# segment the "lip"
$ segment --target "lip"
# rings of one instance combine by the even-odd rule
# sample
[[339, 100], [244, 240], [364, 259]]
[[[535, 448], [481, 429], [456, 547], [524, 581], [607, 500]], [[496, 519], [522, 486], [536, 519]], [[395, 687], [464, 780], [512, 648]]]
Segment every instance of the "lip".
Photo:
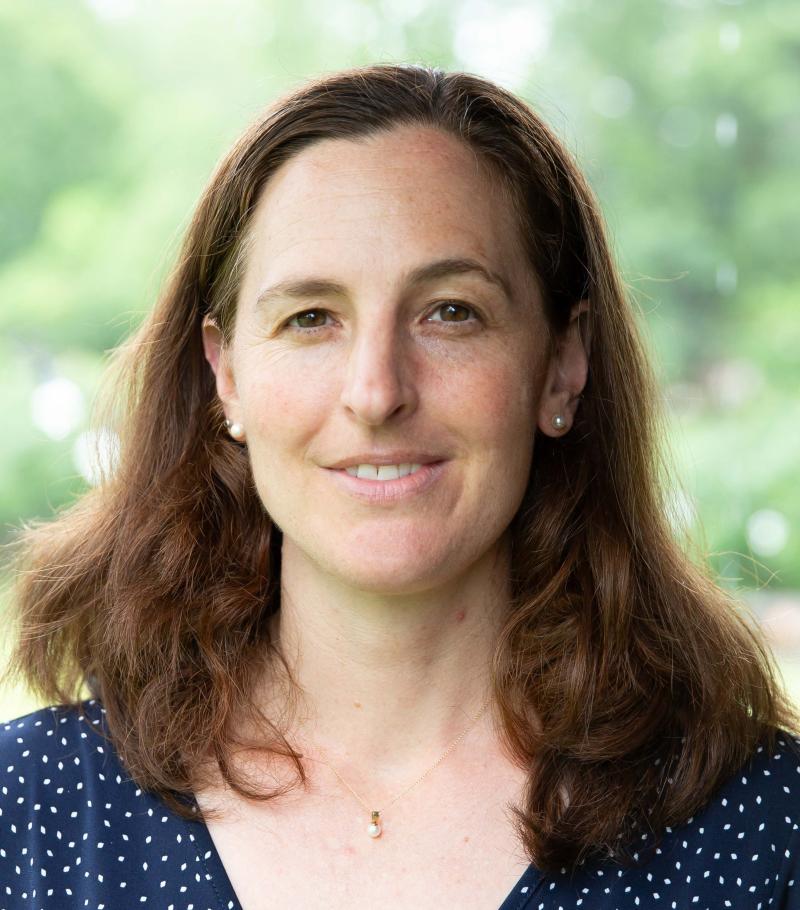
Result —
[[436, 461], [422, 465], [417, 472], [396, 479], [384, 481], [353, 477], [343, 469], [325, 468], [334, 482], [339, 484], [341, 489], [360, 500], [371, 504], [388, 505], [417, 495], [430, 488], [441, 476], [445, 469], [447, 461]]

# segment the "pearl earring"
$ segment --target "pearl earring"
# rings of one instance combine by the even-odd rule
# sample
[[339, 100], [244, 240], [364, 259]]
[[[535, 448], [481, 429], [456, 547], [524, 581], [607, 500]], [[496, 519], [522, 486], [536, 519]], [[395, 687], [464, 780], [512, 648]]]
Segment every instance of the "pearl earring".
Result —
[[560, 414], [555, 414], [552, 419], [552, 426], [556, 429], [560, 430], [566, 427], [567, 423], [566, 418]]
[[233, 422], [229, 419], [226, 419], [224, 423], [225, 427], [229, 431], [231, 436], [240, 442], [244, 436], [244, 428], [242, 424]]

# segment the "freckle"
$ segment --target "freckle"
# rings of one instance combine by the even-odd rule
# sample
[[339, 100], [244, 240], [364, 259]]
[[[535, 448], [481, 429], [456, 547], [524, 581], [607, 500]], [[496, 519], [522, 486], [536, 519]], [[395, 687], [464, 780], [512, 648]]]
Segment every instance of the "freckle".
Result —
[[362, 706], [362, 704], [358, 702], [354, 702], [354, 707], [359, 708], [363, 707]]
[[469, 836], [465, 836], [463, 840], [464, 840], [465, 844], [466, 843], [470, 840]]
[[463, 621], [465, 617], [465, 612], [462, 608], [456, 612], [455, 619], [456, 617], [456, 622], [460, 622], [459, 623]]

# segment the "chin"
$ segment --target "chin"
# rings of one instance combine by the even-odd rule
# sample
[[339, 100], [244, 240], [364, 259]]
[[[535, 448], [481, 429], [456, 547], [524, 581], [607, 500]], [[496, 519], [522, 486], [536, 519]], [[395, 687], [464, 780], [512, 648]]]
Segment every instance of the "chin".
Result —
[[334, 573], [341, 582], [357, 590], [378, 595], [402, 596], [422, 593], [443, 582], [440, 563], [427, 565], [415, 556], [402, 561], [397, 558], [377, 559], [373, 558], [368, 566], [341, 561], [335, 566]]

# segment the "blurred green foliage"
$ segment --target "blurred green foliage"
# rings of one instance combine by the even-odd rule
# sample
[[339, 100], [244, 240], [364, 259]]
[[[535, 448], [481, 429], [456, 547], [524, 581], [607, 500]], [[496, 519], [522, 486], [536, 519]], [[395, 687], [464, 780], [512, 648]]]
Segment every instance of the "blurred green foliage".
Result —
[[5, 538], [25, 517], [46, 517], [87, 487], [73, 454], [90, 412], [54, 434], [31, 416], [41, 384], [66, 378], [91, 402], [107, 355], [152, 306], [200, 190], [217, 160], [244, 126], [279, 92], [316, 73], [374, 61], [403, 60], [479, 72], [522, 94], [544, 115], [580, 159], [604, 205], [613, 242], [654, 351], [673, 421], [672, 441], [686, 496], [675, 503], [726, 584], [799, 588], [800, 322], [798, 318], [797, 215], [800, 126], [800, 7], [795, 0], [617, 0], [604, 4], [580, 0], [510, 3], [331, 0], [327, 4], [239, 1], [229, 4], [119, 0], [31, 0], [0, 6], [0, 111], [7, 135], [0, 147], [0, 366], [6, 395], [5, 428], [0, 446], [0, 517]]

